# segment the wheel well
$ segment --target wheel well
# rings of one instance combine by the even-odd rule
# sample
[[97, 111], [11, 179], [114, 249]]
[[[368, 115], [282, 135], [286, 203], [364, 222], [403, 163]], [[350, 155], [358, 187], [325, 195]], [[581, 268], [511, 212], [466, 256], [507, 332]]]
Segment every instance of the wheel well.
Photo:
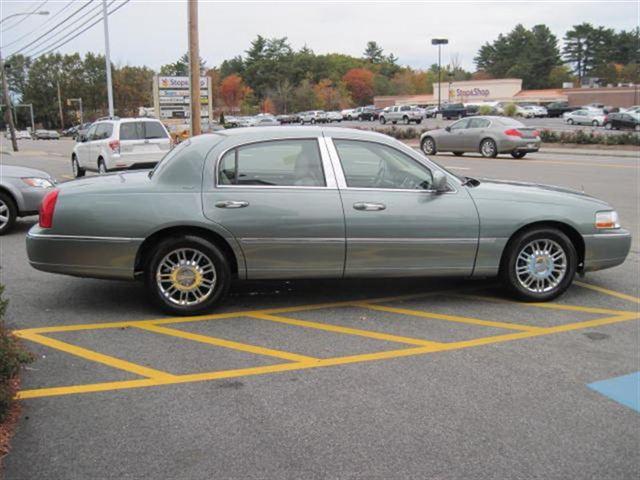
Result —
[[144, 270], [152, 254], [153, 250], [159, 243], [167, 238], [174, 236], [192, 235], [206, 239], [218, 247], [229, 261], [231, 271], [236, 276], [238, 272], [238, 264], [237, 259], [233, 250], [226, 240], [220, 235], [206, 228], [177, 226], [164, 229], [157, 232], [146, 238], [140, 246], [136, 255], [135, 270], [136, 274]]
[[577, 252], [578, 258], [578, 270], [581, 270], [583, 266], [585, 255], [585, 244], [582, 235], [573, 227], [565, 223], [554, 221], [540, 221], [523, 226], [512, 234], [507, 243], [503, 251], [500, 264], [501, 268], [506, 258], [506, 253], [517, 235], [523, 232], [537, 228], [554, 228], [559, 230], [565, 234], [569, 238]]
[[0, 192], [8, 196], [8, 197], [13, 204], [16, 211], [16, 213], [18, 209], [18, 205], [15, 197], [12, 192], [7, 189], [7, 188], [0, 186]]

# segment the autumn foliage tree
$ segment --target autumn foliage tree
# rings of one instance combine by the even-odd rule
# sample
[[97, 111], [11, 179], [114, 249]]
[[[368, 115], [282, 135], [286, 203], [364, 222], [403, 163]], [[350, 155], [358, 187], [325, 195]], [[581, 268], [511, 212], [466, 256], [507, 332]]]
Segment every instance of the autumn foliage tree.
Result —
[[233, 74], [224, 78], [221, 83], [219, 91], [223, 102], [228, 108], [234, 110], [238, 109], [247, 94], [248, 90], [241, 77], [235, 74]]
[[369, 70], [362, 68], [355, 68], [346, 72], [342, 79], [354, 102], [358, 105], [368, 104], [372, 102], [374, 93], [374, 73]]

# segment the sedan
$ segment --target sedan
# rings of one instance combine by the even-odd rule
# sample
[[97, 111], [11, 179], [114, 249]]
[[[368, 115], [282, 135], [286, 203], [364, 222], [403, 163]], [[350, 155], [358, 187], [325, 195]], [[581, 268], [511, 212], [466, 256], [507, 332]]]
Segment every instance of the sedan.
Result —
[[617, 129], [631, 129], [636, 131], [640, 131], [640, 113], [618, 112], [616, 113], [609, 113], [605, 118], [604, 125], [606, 130]]
[[47, 193], [51, 192], [55, 184], [55, 180], [48, 174], [42, 171], [24, 167], [0, 165], [0, 235], [4, 235], [10, 231], [18, 218], [37, 214], [42, 200]]
[[399, 277], [499, 277], [512, 294], [529, 301], [548, 301], [563, 293], [571, 284], [575, 274], [617, 266], [625, 260], [631, 246], [631, 233], [621, 228], [616, 211], [607, 203], [580, 192], [544, 185], [476, 179], [454, 175], [410, 147], [390, 137], [368, 131], [326, 127], [270, 127], [225, 130], [192, 138], [175, 147], [151, 172], [125, 172], [66, 182], [45, 196], [39, 222], [27, 235], [27, 251], [31, 265], [40, 270], [84, 277], [143, 280], [155, 304], [173, 314], [190, 315], [208, 311], [221, 302], [233, 280], [316, 278]]
[[583, 108], [575, 111], [563, 113], [563, 117], [566, 123], [572, 125], [576, 124], [591, 125], [595, 127], [604, 125], [606, 116], [602, 110], [590, 109]]
[[515, 158], [520, 159], [530, 152], [535, 152], [539, 150], [541, 141], [539, 132], [533, 128], [525, 126], [520, 122], [509, 118], [493, 116], [478, 116], [462, 119], [443, 129], [431, 130], [421, 135], [421, 147], [425, 154], [430, 155], [445, 151], [459, 156], [467, 152], [479, 152], [485, 157], [495, 158], [499, 153], [509, 153]]

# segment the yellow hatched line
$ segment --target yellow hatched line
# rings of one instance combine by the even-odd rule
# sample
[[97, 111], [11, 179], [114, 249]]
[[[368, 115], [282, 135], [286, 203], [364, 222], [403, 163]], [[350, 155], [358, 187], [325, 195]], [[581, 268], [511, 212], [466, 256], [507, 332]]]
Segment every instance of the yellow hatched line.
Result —
[[15, 334], [21, 338], [26, 339], [82, 358], [99, 363], [107, 365], [111, 367], [129, 372], [152, 379], [171, 379], [176, 377], [174, 375], [123, 360], [61, 341], [30, 332], [21, 331]]
[[261, 313], [253, 313], [250, 317], [274, 322], [326, 331], [345, 334], [365, 337], [374, 339], [411, 345], [428, 346], [433, 346], [440, 345], [440, 343], [421, 339], [412, 338], [377, 332], [335, 325], [314, 322], [283, 317]]
[[274, 357], [296, 362], [311, 362], [319, 360], [313, 357], [272, 349], [237, 342], [209, 336], [197, 334], [146, 323], [144, 324], [136, 324], [135, 328], [188, 340], [227, 348], [255, 354]]
[[604, 294], [626, 300], [631, 302], [640, 304], [640, 298], [635, 296], [634, 296], [608, 289], [595, 285], [577, 281], [575, 281], [574, 284], [584, 288], [590, 289]]
[[23, 399], [85, 393], [147, 387], [185, 383], [264, 374], [324, 367], [381, 360], [475, 347], [552, 334], [564, 331], [577, 330], [595, 326], [615, 323], [638, 319], [640, 315], [632, 315], [628, 314], [610, 317], [533, 331], [516, 332], [508, 334], [487, 337], [459, 342], [434, 344], [425, 346], [365, 354], [322, 359], [315, 362], [295, 362], [266, 366], [241, 369], [174, 376], [167, 378], [159, 378], [135, 380], [27, 390], [18, 393], [17, 398]]
[[472, 318], [428, 312], [423, 311], [369, 304], [362, 301], [353, 305], [369, 309], [391, 313], [431, 319], [443, 320], [452, 322], [461, 323], [506, 329], [529, 332], [537, 332], [543, 330], [539, 327], [534, 327], [525, 325]]

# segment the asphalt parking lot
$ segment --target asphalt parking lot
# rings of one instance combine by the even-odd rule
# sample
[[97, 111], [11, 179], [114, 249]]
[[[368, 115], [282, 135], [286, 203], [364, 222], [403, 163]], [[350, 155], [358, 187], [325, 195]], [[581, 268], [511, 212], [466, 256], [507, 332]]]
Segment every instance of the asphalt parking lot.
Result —
[[[147, 305], [142, 285], [54, 276], [29, 268], [23, 238], [36, 218], [21, 219], [15, 232], [1, 238], [1, 279], [10, 302], [7, 321], [39, 359], [23, 373], [23, 414], [10, 454], [5, 460], [7, 479], [166, 478], [179, 479], [356, 478], [379, 479], [506, 479], [625, 479], [639, 477], [640, 414], [611, 393], [610, 380], [640, 371], [639, 284], [639, 158], [612, 154], [542, 153], [522, 159], [440, 155], [433, 159], [463, 175], [531, 181], [582, 189], [613, 204], [635, 237], [629, 259], [620, 267], [587, 275], [553, 304], [526, 304], [510, 301], [492, 281], [390, 280], [295, 282], [250, 282], [236, 285], [224, 306], [210, 315], [187, 318], [163, 317]], [[2, 155], [2, 162], [44, 169], [63, 181], [69, 178], [69, 140], [21, 143], [21, 155]]]

